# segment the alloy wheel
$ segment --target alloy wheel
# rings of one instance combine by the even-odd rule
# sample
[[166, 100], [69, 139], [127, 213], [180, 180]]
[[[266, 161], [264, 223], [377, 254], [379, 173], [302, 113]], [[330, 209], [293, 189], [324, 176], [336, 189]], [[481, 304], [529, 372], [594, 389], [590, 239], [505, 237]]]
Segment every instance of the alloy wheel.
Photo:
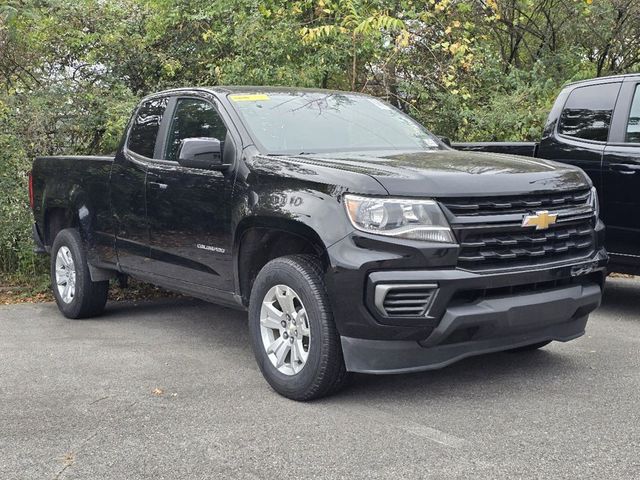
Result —
[[60, 297], [64, 303], [71, 303], [75, 297], [76, 277], [76, 271], [74, 261], [70, 249], [65, 246], [61, 246], [57, 252], [55, 266], [55, 274], [56, 286]]
[[295, 375], [303, 369], [307, 361], [309, 353], [311, 334], [309, 321], [306, 310], [298, 294], [291, 288], [285, 285], [276, 285], [267, 292], [262, 303], [260, 317], [260, 329], [262, 342], [268, 357], [274, 367], [280, 372], [286, 375]]

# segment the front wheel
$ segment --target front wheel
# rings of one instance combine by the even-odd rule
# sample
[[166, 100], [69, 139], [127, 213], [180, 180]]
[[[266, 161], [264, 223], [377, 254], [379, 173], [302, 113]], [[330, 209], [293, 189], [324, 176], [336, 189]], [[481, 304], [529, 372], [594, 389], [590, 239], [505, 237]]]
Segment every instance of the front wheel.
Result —
[[274, 390], [284, 396], [295, 400], [306, 401], [334, 393], [346, 384], [348, 377], [345, 367], [339, 338], [327, 296], [319, 263], [315, 257], [307, 255], [292, 255], [271, 260], [259, 273], [252, 288], [249, 310], [249, 328], [252, 347], [258, 364], [265, 378]]
[[92, 282], [90, 275], [85, 248], [79, 233], [76, 229], [64, 229], [59, 232], [54, 240], [51, 252], [51, 280], [53, 293], [57, 304], [61, 312], [68, 318], [76, 319], [90, 317], [98, 315], [103, 311], [107, 300], [109, 281]]

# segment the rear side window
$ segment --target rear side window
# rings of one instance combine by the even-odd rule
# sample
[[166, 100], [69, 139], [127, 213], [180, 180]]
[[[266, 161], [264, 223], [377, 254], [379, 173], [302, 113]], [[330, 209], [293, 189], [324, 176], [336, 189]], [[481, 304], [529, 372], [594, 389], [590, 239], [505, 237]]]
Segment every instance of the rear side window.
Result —
[[571, 92], [562, 111], [558, 128], [560, 134], [572, 137], [594, 141], [606, 142], [608, 137], [612, 114], [620, 86], [619, 82], [577, 88]]
[[153, 158], [156, 141], [159, 129], [168, 101], [166, 97], [151, 100], [144, 102], [138, 110], [129, 136], [127, 147], [134, 152], [149, 158]]
[[640, 84], [636, 86], [636, 87], [627, 124], [625, 136], [625, 141], [631, 143], [640, 143]]
[[224, 142], [226, 137], [227, 129], [215, 108], [212, 104], [204, 100], [189, 98], [178, 99], [168, 134], [165, 158], [167, 160], [176, 161], [182, 140], [187, 138], [212, 137]]

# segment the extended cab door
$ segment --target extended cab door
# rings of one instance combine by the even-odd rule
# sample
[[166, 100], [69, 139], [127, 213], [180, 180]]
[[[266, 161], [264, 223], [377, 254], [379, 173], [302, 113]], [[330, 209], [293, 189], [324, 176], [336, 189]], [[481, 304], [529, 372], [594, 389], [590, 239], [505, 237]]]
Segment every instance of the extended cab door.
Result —
[[578, 86], [569, 90], [564, 90], [558, 98], [549, 118], [557, 118], [557, 122], [548, 123], [538, 149], [538, 156], [542, 158], [575, 165], [583, 169], [591, 179], [599, 192], [602, 185], [602, 168], [603, 154], [609, 134], [612, 114], [620, 88], [620, 80], [590, 85]]
[[110, 176], [110, 198], [111, 206], [117, 228], [116, 237], [116, 250], [120, 267], [127, 271], [131, 270], [144, 271], [148, 262], [149, 246], [149, 231], [146, 212], [145, 186], [148, 162], [158, 154], [158, 134], [168, 103], [168, 97], [158, 97], [143, 102], [136, 111], [129, 126], [125, 143], [116, 155]]
[[640, 77], [631, 77], [624, 81], [616, 107], [609, 140], [605, 150], [603, 168], [603, 186], [601, 200], [603, 221], [607, 227], [607, 249], [613, 254], [627, 258], [612, 260], [624, 263], [640, 263]]
[[182, 167], [177, 160], [182, 140], [186, 138], [206, 137], [219, 139], [223, 144], [223, 158], [226, 163], [234, 163], [235, 150], [232, 135], [215, 105], [213, 97], [193, 96], [180, 96], [172, 99], [166, 130], [163, 134], [162, 158], [149, 163], [147, 177], [147, 213], [150, 226], [150, 273], [182, 283], [192, 284], [229, 292], [233, 290], [232, 244], [230, 200], [233, 180], [232, 169], [221, 171]]

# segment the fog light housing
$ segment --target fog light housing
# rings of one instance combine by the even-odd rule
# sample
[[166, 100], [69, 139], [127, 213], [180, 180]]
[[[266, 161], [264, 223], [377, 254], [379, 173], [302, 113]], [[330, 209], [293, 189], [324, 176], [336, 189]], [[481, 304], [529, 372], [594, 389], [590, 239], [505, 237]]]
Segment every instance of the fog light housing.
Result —
[[379, 284], [375, 285], [374, 296], [374, 304], [379, 313], [385, 317], [393, 318], [398, 317], [421, 317], [426, 315], [437, 290], [437, 284], [427, 283], [422, 284]]

